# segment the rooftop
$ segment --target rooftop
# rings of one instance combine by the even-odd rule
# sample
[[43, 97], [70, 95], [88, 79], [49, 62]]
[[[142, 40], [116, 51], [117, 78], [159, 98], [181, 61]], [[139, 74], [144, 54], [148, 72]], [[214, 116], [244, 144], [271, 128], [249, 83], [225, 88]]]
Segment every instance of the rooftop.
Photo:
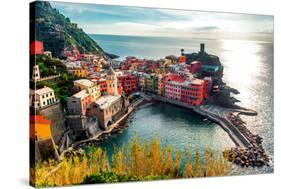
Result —
[[86, 91], [88, 90], [81, 90], [81, 91], [73, 95], [72, 97], [79, 98], [84, 98], [88, 96], [90, 94]]
[[77, 84], [83, 85], [87, 87], [91, 87], [93, 84], [93, 82], [87, 79], [78, 79], [80, 80], [75, 80], [74, 83], [74, 85]]
[[121, 95], [114, 96], [112, 95], [108, 95], [100, 97], [97, 101], [94, 102], [99, 105], [100, 109], [104, 109], [108, 107], [113, 103], [122, 97], [121, 96]]
[[36, 94], [40, 95], [52, 92], [54, 92], [54, 90], [48, 87], [44, 87], [44, 88], [39, 89], [35, 91], [35, 95]]
[[200, 64], [202, 62], [198, 61], [192, 61], [191, 64], [198, 64], [199, 63]]
[[32, 116], [34, 115], [30, 116], [30, 123], [33, 124], [49, 124], [52, 122], [48, 120], [43, 117], [44, 116], [40, 115]]
[[204, 80], [199, 79], [196, 79], [192, 80], [191, 84], [198, 85], [202, 85], [204, 82]]

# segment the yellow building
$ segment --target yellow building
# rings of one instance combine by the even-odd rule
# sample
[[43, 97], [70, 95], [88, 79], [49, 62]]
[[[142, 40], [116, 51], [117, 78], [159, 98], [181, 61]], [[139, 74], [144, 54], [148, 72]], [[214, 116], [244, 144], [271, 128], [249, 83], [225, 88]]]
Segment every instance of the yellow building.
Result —
[[94, 83], [94, 85], [90, 88], [89, 88], [88, 92], [89, 90], [89, 92], [92, 96], [94, 101], [95, 101], [99, 98], [101, 97], [101, 93], [100, 88], [98, 84], [99, 83]]
[[88, 74], [87, 70], [86, 70], [82, 68], [76, 68], [73, 70], [73, 74], [77, 77], [81, 78], [85, 78], [89, 75]]
[[162, 93], [163, 89], [163, 86], [162, 77], [163, 79], [162, 75], [157, 75], [157, 95], [161, 96], [163, 92]]
[[84, 90], [84, 89], [88, 91], [88, 92], [92, 97], [94, 101], [98, 99], [101, 95], [100, 88], [97, 82], [93, 82], [87, 79], [78, 79], [80, 80], [76, 80], [72, 83], [74, 83], [74, 88], [79, 91]]
[[156, 81], [155, 76], [156, 75], [152, 74], [150, 76], [145, 78], [145, 90], [150, 92], [154, 92], [155, 86], [155, 79]]
[[44, 117], [40, 115], [36, 115], [38, 116], [31, 116], [30, 119], [30, 138], [37, 141], [42, 140], [50, 139], [52, 138], [51, 129], [51, 122], [48, 120], [44, 119]]

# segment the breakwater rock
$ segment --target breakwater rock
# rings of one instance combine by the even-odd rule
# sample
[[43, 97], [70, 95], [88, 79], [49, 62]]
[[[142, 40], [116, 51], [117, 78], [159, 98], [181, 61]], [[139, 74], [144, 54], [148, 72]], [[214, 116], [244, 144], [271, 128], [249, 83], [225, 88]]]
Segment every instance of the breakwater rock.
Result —
[[257, 147], [241, 148], [238, 147], [234, 148], [229, 149], [231, 150], [226, 150], [224, 153], [224, 157], [226, 157], [229, 161], [241, 166], [244, 167], [244, 166], [249, 167], [249, 166], [256, 167], [260, 167], [265, 165], [269, 166], [270, 159], [269, 157], [262, 148]]

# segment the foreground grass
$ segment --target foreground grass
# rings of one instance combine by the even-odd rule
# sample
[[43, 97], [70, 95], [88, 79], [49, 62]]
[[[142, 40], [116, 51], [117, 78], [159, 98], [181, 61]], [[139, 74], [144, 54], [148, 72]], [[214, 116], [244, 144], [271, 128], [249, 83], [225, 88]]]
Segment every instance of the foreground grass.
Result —
[[52, 160], [42, 163], [37, 163], [35, 168], [32, 172], [34, 178], [33, 183], [36, 187], [51, 186], [58, 186], [79, 184], [88, 183], [107, 183], [131, 181], [153, 180], [179, 178], [186, 178], [212, 176], [219, 176], [228, 175], [231, 167], [229, 162], [220, 154], [215, 154], [206, 148], [204, 155], [200, 156], [199, 152], [192, 153], [188, 152], [182, 155], [179, 151], [174, 151], [168, 146], [161, 148], [160, 140], [156, 139], [140, 144], [135, 136], [130, 144], [121, 148], [116, 148], [110, 164], [106, 151], [99, 148], [95, 148], [89, 153], [82, 155], [71, 156], [70, 158], [65, 158], [59, 163]]

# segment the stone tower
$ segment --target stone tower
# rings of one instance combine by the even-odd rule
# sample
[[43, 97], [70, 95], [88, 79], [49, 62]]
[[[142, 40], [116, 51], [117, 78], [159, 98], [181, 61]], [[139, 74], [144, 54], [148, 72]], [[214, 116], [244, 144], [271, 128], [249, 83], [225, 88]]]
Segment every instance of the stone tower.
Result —
[[117, 83], [118, 85], [118, 80], [116, 74], [113, 69], [114, 68], [110, 67], [109, 70], [108, 76], [111, 84], [110, 83], [111, 93], [112, 95], [117, 96], [118, 94], [118, 88]]
[[32, 80], [36, 81], [40, 79], [40, 75], [39, 66], [38, 65], [34, 65], [33, 68]]

